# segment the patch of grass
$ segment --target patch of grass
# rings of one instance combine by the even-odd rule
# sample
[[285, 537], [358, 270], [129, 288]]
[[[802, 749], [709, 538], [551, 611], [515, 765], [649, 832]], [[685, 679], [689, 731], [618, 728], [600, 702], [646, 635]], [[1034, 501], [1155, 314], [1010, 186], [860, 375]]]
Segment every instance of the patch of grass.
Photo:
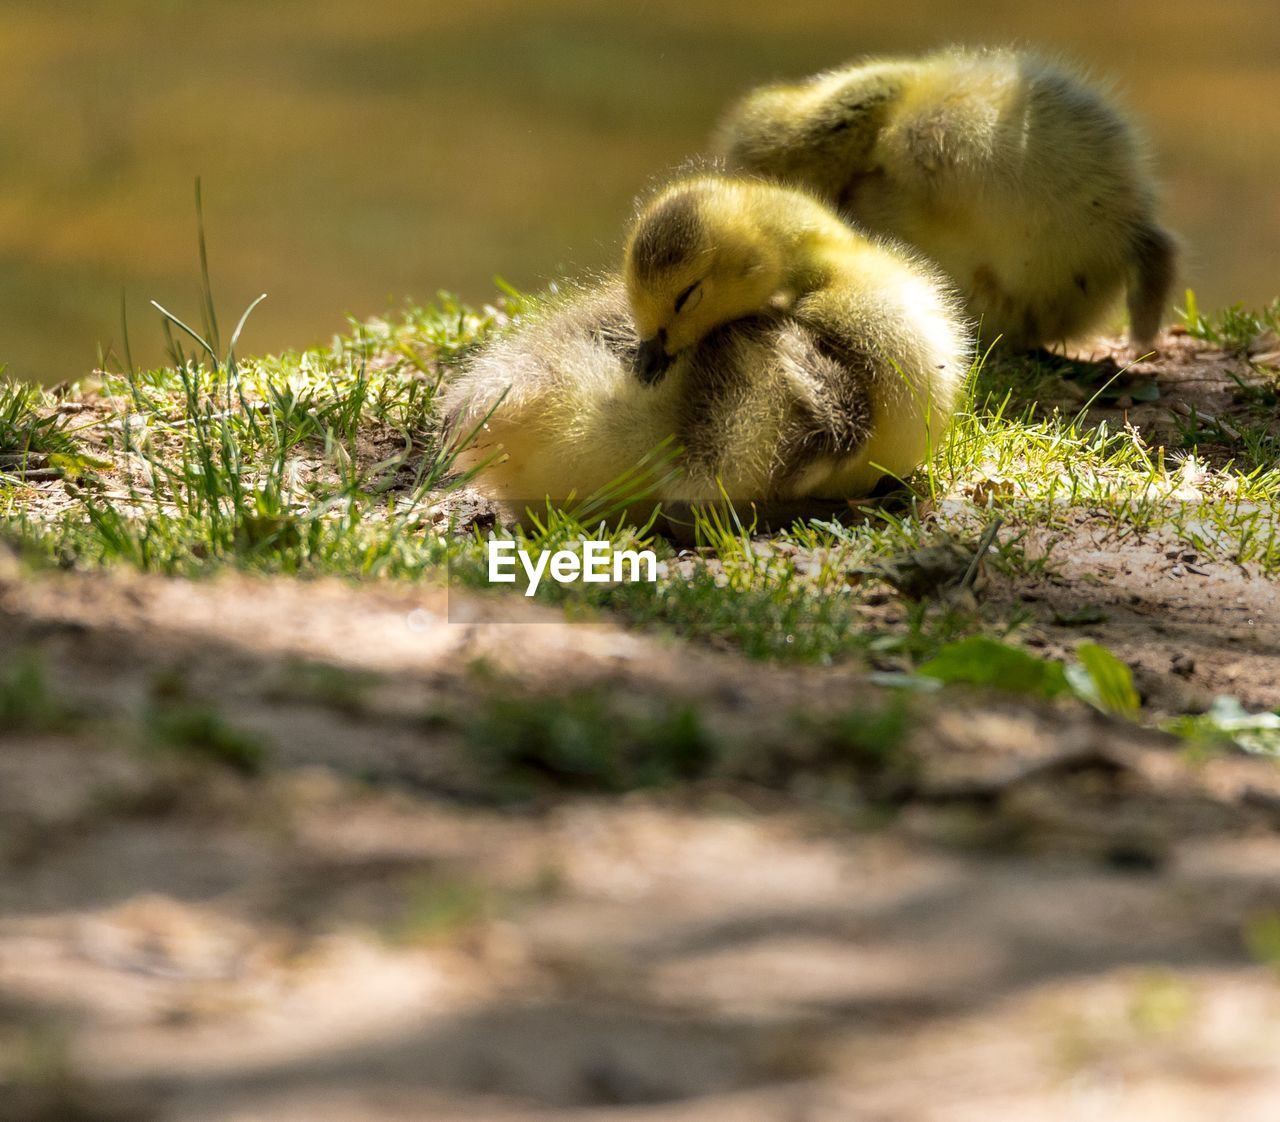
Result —
[[623, 712], [605, 690], [581, 690], [562, 696], [533, 695], [496, 689], [481, 708], [469, 713], [460, 726], [468, 749], [510, 787], [514, 794], [530, 794], [545, 785], [611, 792], [666, 785], [703, 776], [717, 758], [717, 745], [692, 705], [682, 704], [655, 713], [645, 709]]
[[326, 572], [350, 576], [393, 575], [416, 578], [438, 566], [447, 552], [441, 537], [421, 534], [427, 496], [439, 497], [452, 462], [421, 430], [431, 394], [420, 381], [370, 373], [366, 366], [328, 353], [312, 352], [272, 361], [222, 364], [214, 369], [192, 363], [177, 369], [106, 377], [102, 390], [121, 405], [108, 442], [114, 458], [112, 488], [90, 480], [68, 489], [75, 505], [50, 525], [19, 517], [16, 534], [39, 552], [84, 566], [124, 564], [146, 571], [194, 575], [228, 565], [284, 573]]
[[76, 478], [88, 470], [106, 465], [83, 452], [73, 432], [69, 430], [66, 415], [59, 413], [52, 398], [39, 386], [2, 381], [4, 368], [0, 366], [0, 487], [14, 488], [25, 481], [53, 479], [61, 477]]
[[1199, 308], [1193, 289], [1187, 289], [1185, 293], [1185, 308], [1178, 310], [1189, 335], [1221, 347], [1228, 352], [1243, 355], [1258, 338], [1267, 333], [1280, 333], [1280, 297], [1261, 310], [1251, 310], [1238, 303], [1207, 315]]
[[601, 601], [621, 617], [637, 625], [663, 628], [759, 659], [828, 662], [842, 654], [865, 648], [865, 638], [858, 633], [859, 615], [851, 598], [825, 595], [821, 589], [787, 577], [770, 574], [748, 579], [737, 571], [727, 578], [722, 565], [696, 562], [688, 575], [656, 585], [624, 584], [601, 594]]
[[71, 453], [75, 451], [75, 440], [65, 431], [66, 418], [52, 411], [46, 395], [40, 387], [24, 383], [0, 381], [0, 457], [7, 458], [19, 457], [36, 453]]
[[[857, 706], [818, 720], [797, 718], [797, 726], [804, 735], [795, 739], [809, 745], [809, 758], [804, 761], [822, 784], [845, 781], [871, 798], [893, 801], [909, 788], [917, 770], [916, 760], [905, 750], [912, 723], [909, 702], [900, 695], [880, 706]], [[788, 771], [795, 762], [788, 761]]]
[[268, 699], [321, 704], [342, 712], [359, 713], [364, 711], [366, 695], [384, 679], [374, 673], [324, 663], [305, 661], [289, 661], [281, 668], [277, 680], [263, 693]]
[[0, 668], [0, 733], [24, 731], [49, 731], [65, 727], [73, 720], [74, 714], [53, 692], [48, 683], [44, 666], [37, 652], [28, 648], [21, 648], [11, 654]]
[[616, 794], [637, 789], [667, 787], [711, 777], [742, 780], [775, 788], [788, 788], [801, 777], [814, 792], [832, 786], [857, 790], [863, 799], [894, 801], [910, 784], [916, 764], [905, 748], [913, 722], [913, 699], [899, 694], [882, 703], [862, 702], [821, 714], [804, 711], [779, 712], [777, 722], [743, 729], [730, 720], [718, 722], [713, 733], [696, 702], [654, 697], [622, 697], [605, 686], [582, 688], [557, 694], [532, 693], [498, 678], [481, 677], [485, 697], [462, 713], [437, 715], [434, 724], [457, 729], [471, 755], [482, 763], [509, 798], [527, 799], [547, 790], [582, 790]]
[[[866, 657], [909, 673], [949, 643], [974, 636], [1015, 644], [1024, 613], [988, 610], [978, 598], [948, 599], [943, 588], [897, 584], [883, 608], [891, 563], [948, 543], [974, 543], [996, 526], [978, 565], [1016, 581], [1052, 573], [1055, 538], [1086, 525], [1103, 546], [1158, 532], [1205, 557], [1254, 565], [1265, 574], [1280, 574], [1280, 473], [1266, 429], [1240, 456], [1248, 471], [1150, 446], [1139, 431], [1039, 408], [1027, 400], [1052, 382], [1084, 383], [1086, 396], [1111, 376], [1105, 369], [1049, 356], [1003, 356], [979, 367], [938, 454], [907, 483], [905, 497], [851, 524], [814, 521], [762, 536], [748, 517], [719, 507], [695, 517], [695, 549], [679, 552], [647, 526], [629, 526], [616, 515], [643, 479], [620, 477], [617, 487], [571, 510], [550, 510], [515, 535], [524, 549], [555, 548], [585, 538], [608, 538], [616, 548], [654, 548], [666, 572], [656, 584], [592, 585], [570, 590], [544, 580], [537, 598], [573, 614], [605, 614], [757, 658], [817, 662]], [[406, 309], [401, 318], [360, 324], [329, 346], [262, 359], [238, 359], [233, 341], [221, 352], [208, 308], [203, 334], [166, 318], [172, 336], [195, 345], [168, 369], [104, 374], [100, 392], [115, 408], [91, 433], [111, 465], [66, 486], [67, 502], [41, 508], [11, 489], [0, 492], [0, 526], [33, 557], [82, 568], [117, 564], [177, 575], [201, 575], [229, 566], [274, 573], [453, 582], [486, 588], [483, 537], [452, 533], [446, 512], [450, 491], [465, 482], [439, 443], [439, 388], [472, 347], [536, 310], [536, 302], [507, 289], [500, 307], [473, 310], [446, 296], [432, 307]], [[1234, 318], [1211, 328], [1224, 337], [1246, 329]], [[48, 406], [29, 402], [24, 415], [49, 416]]]
[[[434, 399], [442, 376], [440, 364], [479, 340], [496, 315], [477, 316], [451, 301], [420, 311], [397, 326], [365, 324], [331, 347], [247, 362], [237, 356], [238, 341], [257, 300], [245, 309], [223, 349], [209, 278], [198, 180], [196, 204], [202, 298], [200, 331], [157, 303], [172, 364], [166, 369], [138, 372], [131, 363], [127, 323], [123, 335], [126, 368], [102, 377], [100, 392], [115, 409], [100, 438], [111, 459], [106, 479], [90, 478], [67, 490], [75, 504], [57, 519], [33, 523], [12, 497], [0, 509], [0, 519], [33, 550], [66, 565], [126, 564], [145, 570], [190, 575], [229, 565], [275, 572], [418, 576], [438, 565], [446, 553], [440, 537], [419, 535], [426, 498], [446, 492], [452, 460], [435, 437]], [[23, 398], [27, 427], [55, 423]]]
[[255, 775], [261, 772], [267, 757], [266, 745], [259, 737], [234, 728], [212, 707], [200, 703], [173, 701], [154, 705], [148, 713], [147, 724], [152, 740], [162, 747], [198, 755], [225, 765], [244, 775]]
[[1066, 384], [1076, 385], [1082, 402], [1094, 393], [1103, 392], [1121, 379], [1113, 364], [1077, 360], [1047, 352], [1023, 353], [996, 350], [989, 354], [972, 379], [972, 400], [999, 402], [1009, 400], [1033, 405], [1045, 399], [1056, 400], [1077, 395], [1063, 389]]
[[325, 663], [312, 663], [308, 661], [288, 661], [280, 671], [278, 680], [264, 692], [270, 700], [311, 702], [347, 713], [362, 713], [365, 708], [365, 696], [384, 679], [378, 674]]
[[[1115, 431], [1106, 422], [1087, 424], [1084, 416], [1035, 418], [1030, 410], [1014, 414], [1008, 398], [962, 413], [953, 426], [951, 440], [932, 470], [942, 474], [941, 492], [957, 499], [980, 494], [989, 510], [1000, 513], [1010, 528], [1051, 528], [1081, 514], [1108, 531], [1106, 536], [1117, 543], [1134, 534], [1166, 531], [1208, 557], [1256, 564], [1266, 573], [1280, 572], [1280, 465], [1270, 462], [1248, 471], [1210, 465], [1196, 455], [1168, 455], [1163, 447], [1150, 448], [1139, 431], [1127, 426]], [[962, 508], [954, 516], [961, 524], [967, 520]]]

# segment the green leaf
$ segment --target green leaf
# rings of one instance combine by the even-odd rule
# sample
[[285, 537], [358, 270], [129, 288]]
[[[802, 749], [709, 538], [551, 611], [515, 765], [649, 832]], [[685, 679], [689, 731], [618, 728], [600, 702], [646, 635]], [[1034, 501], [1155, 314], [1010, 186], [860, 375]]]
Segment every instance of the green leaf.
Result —
[[1079, 664], [1066, 669], [1066, 679], [1077, 696], [1105, 712], [1135, 720], [1140, 711], [1141, 701], [1133, 682], [1132, 673], [1127, 665], [1104, 647], [1092, 642], [1084, 642], [1075, 650]]
[[1246, 751], [1280, 757], [1280, 713], [1269, 711], [1250, 713], [1234, 696], [1218, 696], [1205, 714], [1180, 717], [1165, 726], [1167, 730], [1187, 739], [1198, 741], [1221, 741], [1233, 743]]
[[920, 675], [949, 683], [956, 682], [992, 687], [1010, 692], [1051, 697], [1066, 691], [1068, 684], [1061, 664], [1039, 658], [1017, 648], [990, 638], [977, 636], [945, 645], [934, 658], [917, 668]]
[[110, 461], [89, 455], [85, 453], [71, 452], [62, 452], [58, 453], [50, 453], [48, 457], [48, 465], [61, 471], [70, 479], [77, 479], [87, 471], [107, 469], [111, 466]]

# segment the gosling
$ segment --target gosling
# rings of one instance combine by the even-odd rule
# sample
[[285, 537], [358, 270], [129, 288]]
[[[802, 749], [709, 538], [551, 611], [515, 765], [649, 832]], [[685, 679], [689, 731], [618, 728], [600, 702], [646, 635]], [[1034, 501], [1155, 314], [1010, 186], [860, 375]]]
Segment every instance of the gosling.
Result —
[[1026, 350], [1076, 338], [1097, 327], [1126, 290], [1132, 344], [1145, 348], [1157, 334], [1177, 274], [1177, 241], [1157, 222], [1155, 190], [1140, 143], [1120, 111], [1073, 74], [1032, 55], [1004, 49], [951, 49], [916, 59], [874, 59], [790, 85], [767, 86], [750, 93], [724, 117], [712, 142], [732, 172], [761, 174], [808, 187], [862, 227], [917, 247], [956, 281], [985, 341], [1000, 337], [1004, 346]]
[[[974, 341], [956, 296], [934, 270], [901, 250], [865, 240], [807, 192], [758, 182], [702, 177], [676, 182], [644, 205], [627, 241], [622, 276], [564, 298], [559, 305], [486, 348], [448, 389], [443, 405], [455, 440], [479, 429], [458, 455], [459, 467], [479, 469], [479, 486], [504, 505], [584, 497], [607, 490], [623, 473], [649, 472], [652, 500], [669, 506], [852, 498], [865, 495], [884, 477], [904, 478], [940, 443], [971, 361]], [[661, 473], [663, 444], [677, 449], [673, 471]]]

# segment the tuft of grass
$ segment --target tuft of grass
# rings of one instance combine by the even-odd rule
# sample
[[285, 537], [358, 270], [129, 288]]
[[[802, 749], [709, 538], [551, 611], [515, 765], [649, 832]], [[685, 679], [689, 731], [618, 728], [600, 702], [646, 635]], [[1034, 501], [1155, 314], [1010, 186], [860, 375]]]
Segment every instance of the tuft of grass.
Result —
[[282, 667], [277, 680], [264, 691], [264, 696], [271, 700], [295, 701], [324, 705], [340, 712], [351, 713], [365, 712], [367, 694], [384, 680], [380, 675], [367, 671], [312, 661], [297, 660], [288, 662]]
[[696, 561], [688, 574], [654, 585], [636, 583], [617, 586], [599, 594], [600, 601], [618, 616], [637, 626], [657, 626], [721, 648], [737, 650], [752, 658], [807, 662], [829, 662], [842, 655], [866, 649], [868, 637], [858, 632], [859, 613], [851, 597], [825, 596], [820, 588], [776, 572], [749, 574], [735, 567], [705, 560]]
[[0, 668], [0, 734], [22, 731], [49, 731], [65, 727], [73, 719], [73, 714], [49, 687], [44, 666], [37, 653], [31, 649], [23, 648], [13, 653]]
[[907, 751], [907, 738], [912, 726], [911, 710], [905, 697], [898, 696], [878, 707], [857, 706], [819, 720], [799, 720], [824, 781], [847, 779], [859, 789], [877, 799], [893, 800], [909, 789], [917, 771], [917, 762]]
[[[332, 346], [273, 359], [242, 361], [236, 349], [258, 298], [245, 309], [223, 349], [209, 278], [199, 181], [196, 196], [203, 328], [198, 330], [157, 302], [172, 363], [167, 369], [138, 372], [131, 366], [102, 378], [101, 391], [115, 411], [101, 439], [111, 457], [109, 483], [93, 477], [67, 489], [74, 504], [54, 520], [33, 522], [16, 500], [0, 495], [0, 516], [37, 555], [80, 566], [123, 564], [149, 571], [192, 575], [228, 565], [284, 573], [332, 572], [350, 576], [420, 576], [445, 559], [443, 538], [419, 534], [427, 507], [449, 489], [453, 458], [436, 439], [435, 401], [443, 367], [429, 380], [409, 338], [453, 357], [480, 338], [491, 319], [452, 305], [422, 311], [394, 329], [370, 324]], [[56, 437], [60, 424], [30, 396], [11, 396], [10, 409], [25, 447]], [[378, 369], [370, 369], [370, 354], [377, 348]]]
[[655, 713], [644, 711], [622, 713], [604, 690], [580, 690], [561, 697], [495, 691], [481, 710], [470, 714], [461, 727], [467, 748], [518, 794], [528, 794], [545, 785], [611, 792], [667, 785], [704, 776], [717, 757], [717, 745], [691, 705], [680, 705]]
[[[74, 505], [53, 522], [35, 522], [20, 512], [15, 535], [49, 558], [69, 559], [80, 567], [121, 564], [148, 571], [191, 576], [225, 566], [289, 573], [324, 572], [353, 576], [394, 575], [417, 578], [445, 559], [444, 539], [420, 534], [428, 506], [447, 490], [452, 460], [422, 430], [430, 396], [421, 383], [370, 373], [364, 363], [316, 352], [269, 361], [241, 363], [230, 353], [216, 368], [192, 363], [171, 370], [105, 376], [103, 390], [121, 409], [107, 438], [114, 458], [113, 495], [90, 479], [67, 489]], [[364, 450], [370, 428], [377, 428], [391, 454], [373, 459]]]
[[456, 729], [469, 753], [482, 764], [508, 797], [525, 800], [549, 789], [569, 789], [617, 794], [637, 789], [666, 787], [713, 777], [788, 789], [800, 776], [812, 791], [832, 786], [859, 791], [863, 799], [892, 802], [910, 787], [917, 766], [906, 745], [913, 723], [913, 699], [900, 694], [881, 704], [863, 702], [822, 714], [798, 710], [782, 713], [766, 727], [741, 728], [729, 720], [708, 728], [695, 701], [620, 697], [605, 686], [582, 688], [554, 695], [530, 692], [476, 668], [484, 687], [484, 700], [463, 713], [437, 715], [435, 723]]
[[5, 460], [37, 454], [70, 454], [76, 452], [76, 442], [66, 431], [66, 417], [50, 411], [48, 397], [40, 387], [26, 383], [0, 381], [0, 468]]
[[212, 707], [196, 703], [172, 701], [154, 705], [148, 714], [147, 724], [152, 740], [160, 746], [197, 755], [223, 764], [244, 775], [252, 776], [261, 772], [267, 757], [265, 743], [258, 737], [234, 728]]
[[61, 478], [76, 478], [91, 469], [106, 466], [83, 451], [73, 432], [68, 429], [66, 416], [58, 412], [51, 397], [40, 386], [0, 380], [0, 488], [18, 486], [23, 483]]
[[1246, 355], [1253, 343], [1267, 333], [1280, 333], [1280, 297], [1261, 310], [1251, 310], [1238, 303], [1207, 315], [1200, 310], [1193, 290], [1187, 289], [1185, 293], [1185, 308], [1177, 310], [1190, 336], [1221, 347], [1230, 354]]

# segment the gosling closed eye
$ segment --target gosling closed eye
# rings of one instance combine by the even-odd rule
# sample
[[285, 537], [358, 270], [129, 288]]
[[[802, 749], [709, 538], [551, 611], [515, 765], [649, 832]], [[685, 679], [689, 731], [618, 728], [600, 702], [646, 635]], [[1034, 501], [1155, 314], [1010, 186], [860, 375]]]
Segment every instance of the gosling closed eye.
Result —
[[683, 290], [676, 298], [674, 305], [674, 311], [678, 316], [682, 311], [694, 309], [702, 298], [702, 287], [701, 282], [696, 282]]
[[[759, 181], [703, 176], [676, 182], [643, 207], [629, 236], [621, 273], [599, 290], [574, 293], [486, 344], [447, 389], [442, 409], [488, 425], [488, 451], [463, 447], [456, 462], [464, 472], [476, 468], [478, 485], [519, 517], [527, 498], [615, 494], [623, 474], [637, 481], [624, 498], [628, 519], [649, 519], [655, 505], [782, 501], [847, 498], [867, 494], [883, 476], [904, 477], [930, 456], [954, 408], [974, 348], [972, 336], [950, 288], [927, 266], [892, 245], [867, 240], [811, 195]], [[788, 308], [778, 315], [771, 300], [785, 293]], [[674, 460], [653, 453], [675, 442]], [[492, 459], [496, 444], [510, 455], [505, 463]], [[743, 266], [760, 262], [761, 270], [744, 278]], [[672, 314], [678, 293], [684, 314]]]

